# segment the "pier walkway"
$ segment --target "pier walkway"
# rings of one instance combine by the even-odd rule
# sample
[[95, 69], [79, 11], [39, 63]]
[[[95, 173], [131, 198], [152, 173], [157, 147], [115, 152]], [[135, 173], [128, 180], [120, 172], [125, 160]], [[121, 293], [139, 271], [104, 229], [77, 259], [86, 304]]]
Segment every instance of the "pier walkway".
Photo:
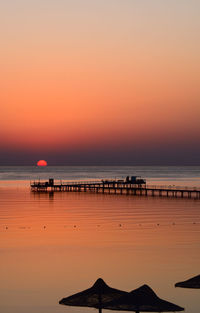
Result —
[[183, 198], [196, 199], [200, 199], [200, 188], [194, 187], [179, 187], [174, 185], [168, 186], [158, 186], [146, 185], [146, 180], [136, 178], [132, 180], [127, 179], [125, 180], [108, 180], [86, 181], [82, 181], [54, 182], [53, 178], [48, 181], [43, 182], [39, 181], [35, 181], [30, 183], [31, 191], [36, 192], [53, 192], [57, 191], [62, 192], [88, 192], [103, 193], [119, 195], [125, 194], [127, 195], [150, 196], [168, 197]]

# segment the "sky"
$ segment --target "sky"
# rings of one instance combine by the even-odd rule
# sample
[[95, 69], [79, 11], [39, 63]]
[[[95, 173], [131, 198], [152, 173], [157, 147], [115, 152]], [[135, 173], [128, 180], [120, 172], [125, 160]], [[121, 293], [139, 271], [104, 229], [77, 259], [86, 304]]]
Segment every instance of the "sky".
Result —
[[200, 42], [199, 38], [200, 28], [200, 0], [47, 0], [8, 0], [0, 2], [0, 38], [1, 42], [0, 55], [0, 165], [35, 165], [39, 159], [46, 159], [49, 165], [118, 165], [200, 165], [200, 82]]

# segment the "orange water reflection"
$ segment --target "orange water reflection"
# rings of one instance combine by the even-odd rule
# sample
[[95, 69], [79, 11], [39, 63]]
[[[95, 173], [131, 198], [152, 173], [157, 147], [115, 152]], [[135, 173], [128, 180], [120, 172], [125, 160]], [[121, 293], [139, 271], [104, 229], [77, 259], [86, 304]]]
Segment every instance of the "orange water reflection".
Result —
[[173, 287], [175, 282], [199, 273], [199, 265], [200, 253], [199, 249], [200, 237], [200, 230], [199, 201], [179, 199], [150, 198], [127, 196], [101, 195], [80, 193], [70, 193], [38, 194], [30, 193], [28, 188], [11, 189], [5, 188], [0, 190], [0, 216], [1, 220], [0, 233], [1, 268], [0, 311], [5, 313], [18, 312], [22, 313], [65, 312], [88, 312], [92, 309], [69, 308], [57, 305], [59, 299], [72, 293], [88, 287], [99, 277], [103, 277], [111, 286], [126, 290], [131, 290], [144, 283], [150, 284], [160, 296], [185, 307], [192, 313], [198, 311], [198, 298], [197, 291], [180, 290]]

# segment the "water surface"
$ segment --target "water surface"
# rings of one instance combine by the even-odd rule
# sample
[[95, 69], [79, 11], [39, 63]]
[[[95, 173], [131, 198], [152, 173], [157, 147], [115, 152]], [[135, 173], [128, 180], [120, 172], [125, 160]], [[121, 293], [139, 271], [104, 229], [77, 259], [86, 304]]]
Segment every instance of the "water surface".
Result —
[[[138, 196], [74, 193], [35, 194], [30, 192], [28, 180], [24, 181], [24, 176], [28, 175], [26, 169], [21, 180], [17, 179], [9, 181], [5, 176], [10, 179], [10, 172], [4, 169], [4, 178], [0, 184], [0, 274], [1, 278], [0, 293], [0, 312], [5, 313], [68, 313], [91, 312], [95, 309], [66, 307], [58, 304], [59, 299], [87, 288], [92, 285], [97, 278], [101, 277], [111, 286], [129, 291], [145, 283], [149, 284], [160, 297], [173, 302], [186, 308], [186, 312], [195, 313], [200, 311], [199, 298], [199, 290], [191, 290], [174, 288], [174, 283], [199, 274], [200, 252], [200, 201], [188, 199], [147, 198]], [[186, 184], [188, 179], [194, 185], [198, 185], [199, 181], [197, 168], [194, 175], [186, 169], [186, 173], [180, 172], [176, 177], [177, 184]], [[78, 178], [91, 178], [103, 175], [102, 167], [95, 175], [93, 169], [84, 177], [84, 170], [75, 168], [67, 178], [71, 175], [70, 179]], [[164, 184], [173, 179], [172, 174], [162, 174], [149, 178]], [[120, 168], [116, 171], [112, 169], [104, 169], [107, 176], [120, 176], [118, 172], [125, 174], [129, 170]], [[13, 170], [12, 175], [18, 175]], [[154, 175], [156, 170], [151, 169]]]

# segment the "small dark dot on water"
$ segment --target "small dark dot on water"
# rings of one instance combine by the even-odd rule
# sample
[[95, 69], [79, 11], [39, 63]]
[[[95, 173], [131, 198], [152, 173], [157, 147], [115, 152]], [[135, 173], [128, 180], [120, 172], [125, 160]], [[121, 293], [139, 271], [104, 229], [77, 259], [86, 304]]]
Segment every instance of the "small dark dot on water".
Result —
[[120, 225], [119, 223], [119, 227], [122, 227], [121, 223]]
[[159, 224], [158, 222], [157, 226], [161, 225]]
[[74, 225], [74, 228], [76, 228], [76, 225]]
[[5, 228], [8, 229], [7, 225]]
[[193, 222], [193, 224], [196, 224], [196, 222]]
[[42, 227], [45, 229], [46, 227], [47, 226]]
[[175, 225], [175, 223], [174, 223], [171, 225]]

